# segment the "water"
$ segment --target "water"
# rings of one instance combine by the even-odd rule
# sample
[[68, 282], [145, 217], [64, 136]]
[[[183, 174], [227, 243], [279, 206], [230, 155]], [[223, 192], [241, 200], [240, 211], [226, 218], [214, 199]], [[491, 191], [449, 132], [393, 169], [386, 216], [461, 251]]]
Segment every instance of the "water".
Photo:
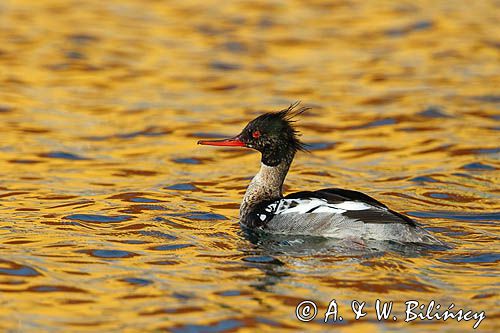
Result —
[[[475, 321], [404, 321], [404, 301], [414, 299], [426, 303], [433, 299], [447, 308], [449, 304], [487, 314], [480, 331], [498, 331], [499, 191], [499, 74], [498, 11], [494, 1], [462, 2], [433, 1], [368, 3], [364, 1], [263, 2], [245, 1], [231, 3], [187, 1], [168, 3], [153, 1], [16, 1], [0, 3], [0, 157], [0, 320], [1, 331], [60, 332], [162, 330], [175, 332], [280, 331], [469, 331]], [[298, 122], [304, 141], [312, 145], [311, 154], [299, 153], [286, 182], [286, 192], [336, 186], [362, 191], [415, 218], [452, 249], [406, 247], [395, 244], [370, 244], [368, 250], [324, 239], [257, 237], [243, 233], [237, 223], [238, 206], [247, 184], [259, 167], [259, 156], [252, 151], [196, 146], [197, 139], [235, 135], [249, 120], [262, 112], [282, 108], [299, 99], [312, 108]], [[314, 300], [323, 314], [331, 299], [337, 299], [344, 322], [324, 324], [321, 317], [306, 324], [295, 319], [295, 307], [304, 299]], [[372, 309], [376, 299], [393, 302], [398, 321], [377, 322]], [[356, 322], [350, 309], [351, 300], [366, 301], [369, 314]]]

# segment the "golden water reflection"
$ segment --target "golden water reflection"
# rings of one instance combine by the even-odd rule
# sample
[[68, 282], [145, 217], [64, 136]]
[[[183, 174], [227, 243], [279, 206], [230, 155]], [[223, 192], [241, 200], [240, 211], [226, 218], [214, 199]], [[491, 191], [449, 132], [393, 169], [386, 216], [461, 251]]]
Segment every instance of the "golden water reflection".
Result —
[[[295, 318], [295, 306], [303, 299], [315, 300], [323, 310], [334, 297], [346, 313], [353, 298], [372, 305], [377, 298], [395, 301], [395, 314], [403, 319], [404, 300], [436, 301], [487, 313], [481, 331], [498, 329], [498, 262], [499, 74], [498, 8], [493, 1], [462, 2], [434, 1], [239, 1], [222, 4], [215, 1], [13, 1], [0, 3], [0, 158], [0, 247], [1, 331], [107, 331], [168, 330], [176, 332], [271, 331], [321, 331], [337, 329], [344, 331], [470, 331], [472, 322], [377, 322], [373, 315], [355, 322], [349, 314], [343, 324], [301, 323]], [[237, 226], [238, 206], [249, 179], [258, 169], [258, 154], [248, 151], [199, 148], [195, 144], [198, 139], [236, 134], [246, 122], [262, 112], [282, 108], [299, 99], [312, 108], [298, 123], [312, 154], [298, 154], [287, 180], [287, 191], [335, 186], [363, 191], [418, 220], [454, 248], [447, 251], [411, 249], [348, 251], [327, 240], [304, 244], [296, 240], [252, 242]]]

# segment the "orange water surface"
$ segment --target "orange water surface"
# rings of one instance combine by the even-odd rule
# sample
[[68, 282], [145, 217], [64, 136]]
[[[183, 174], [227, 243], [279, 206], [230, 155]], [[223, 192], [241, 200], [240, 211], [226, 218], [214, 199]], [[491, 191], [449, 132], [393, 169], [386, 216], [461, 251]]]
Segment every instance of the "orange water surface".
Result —
[[[404, 321], [405, 301], [412, 300], [486, 312], [477, 332], [500, 331], [499, 291], [500, 45], [500, 10], [498, 1], [364, 1], [360, 0], [304, 1], [189, 1], [8, 0], [0, 2], [0, 329], [4, 332], [310, 332], [427, 332], [471, 332], [474, 321]], [[296, 123], [312, 153], [298, 153], [286, 183], [286, 191], [339, 187], [363, 191], [396, 210], [408, 214], [449, 245], [450, 249], [425, 249], [409, 246], [357, 249], [340, 248], [333, 239], [251, 239], [238, 226], [238, 206], [249, 180], [259, 168], [259, 155], [253, 151], [196, 146], [196, 140], [236, 135], [246, 122], [265, 111], [279, 110], [298, 100], [312, 108]], [[303, 299], [316, 302], [319, 312], [315, 320], [305, 323], [298, 321], [294, 309]], [[393, 301], [396, 320], [378, 321], [374, 313], [375, 300]], [[344, 321], [323, 323], [323, 315], [331, 299], [335, 299]], [[366, 302], [367, 316], [355, 321], [351, 301]]]

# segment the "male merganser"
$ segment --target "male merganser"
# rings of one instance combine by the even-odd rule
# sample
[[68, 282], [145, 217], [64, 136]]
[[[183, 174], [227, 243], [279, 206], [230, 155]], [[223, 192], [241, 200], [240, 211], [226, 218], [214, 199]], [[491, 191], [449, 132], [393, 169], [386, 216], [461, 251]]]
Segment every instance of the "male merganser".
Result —
[[296, 152], [306, 150], [306, 146], [298, 138], [299, 133], [293, 126], [293, 118], [307, 110], [305, 107], [297, 108], [298, 102], [278, 112], [264, 114], [249, 122], [240, 134], [232, 138], [217, 140], [200, 140], [197, 144], [204, 145], [242, 147], [253, 148], [261, 153], [261, 169], [249, 184], [240, 207], [240, 223], [245, 227], [279, 234], [302, 235], [344, 238], [386, 240], [427, 244], [443, 244], [415, 223], [412, 219], [394, 211], [368, 195], [356, 191], [336, 188], [323, 189], [316, 191], [302, 191], [283, 196], [282, 191], [284, 181]]

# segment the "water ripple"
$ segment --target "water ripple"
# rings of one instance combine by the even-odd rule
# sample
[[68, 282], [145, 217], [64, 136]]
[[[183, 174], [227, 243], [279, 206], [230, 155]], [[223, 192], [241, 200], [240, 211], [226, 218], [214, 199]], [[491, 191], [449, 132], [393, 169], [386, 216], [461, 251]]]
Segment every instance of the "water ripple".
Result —
[[109, 216], [90, 214], [73, 214], [65, 217], [66, 219], [82, 221], [82, 222], [105, 223], [117, 223], [127, 221], [133, 218], [133, 217], [129, 215]]

